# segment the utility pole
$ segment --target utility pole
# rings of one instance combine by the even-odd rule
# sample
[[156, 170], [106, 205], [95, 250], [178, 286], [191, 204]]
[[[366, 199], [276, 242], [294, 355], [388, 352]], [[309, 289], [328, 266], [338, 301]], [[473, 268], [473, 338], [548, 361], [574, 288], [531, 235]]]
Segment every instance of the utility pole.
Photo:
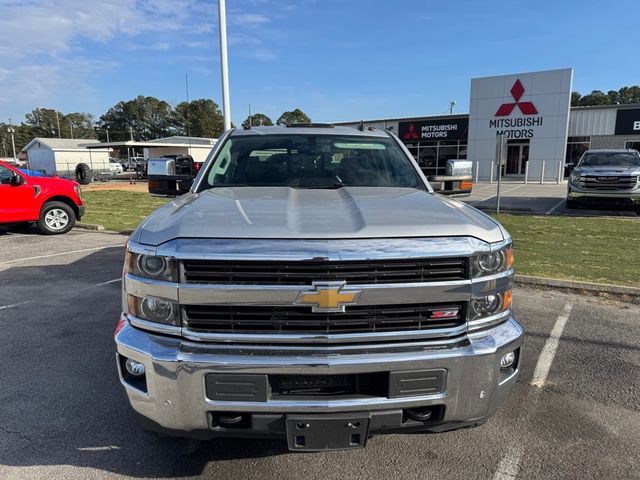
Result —
[[58, 137], [61, 138], [61, 131], [60, 127], [59, 114], [57, 110], [55, 110], [57, 125]]
[[227, 50], [226, 10], [225, 0], [218, 0], [219, 29], [220, 41], [220, 51], [221, 69], [223, 101], [224, 127], [225, 132], [231, 128], [230, 102], [229, 95], [228, 65]]
[[251, 110], [251, 104], [249, 104], [249, 109], [248, 107], [249, 113], [249, 126], [251, 129], [252, 125]]
[[130, 137], [131, 141], [134, 141], [133, 132], [133, 127], [130, 127]]
[[110, 140], [109, 139], [109, 131], [108, 126], [107, 128], [105, 128], [106, 132], [106, 136], [107, 142], [108, 144]]
[[14, 136], [15, 130], [12, 125], [11, 120], [9, 117], [9, 126], [7, 130], [11, 137], [13, 152], [13, 156], [14, 164], [17, 160], [16, 155], [15, 141]]
[[70, 129], [70, 138], [73, 139], [73, 126], [71, 122], [69, 123]]

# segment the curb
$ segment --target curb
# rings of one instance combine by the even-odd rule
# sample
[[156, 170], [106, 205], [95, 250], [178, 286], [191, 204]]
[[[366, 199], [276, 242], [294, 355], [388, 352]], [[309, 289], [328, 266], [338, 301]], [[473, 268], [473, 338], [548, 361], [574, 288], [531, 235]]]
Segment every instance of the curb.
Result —
[[87, 230], [100, 231], [104, 231], [105, 229], [102, 225], [77, 222], [75, 225], [76, 228]]
[[640, 288], [617, 285], [613, 285], [578, 281], [568, 280], [562, 280], [516, 274], [515, 279], [515, 283], [523, 285], [529, 285], [542, 286], [580, 291], [587, 291], [636, 297], [640, 297]]

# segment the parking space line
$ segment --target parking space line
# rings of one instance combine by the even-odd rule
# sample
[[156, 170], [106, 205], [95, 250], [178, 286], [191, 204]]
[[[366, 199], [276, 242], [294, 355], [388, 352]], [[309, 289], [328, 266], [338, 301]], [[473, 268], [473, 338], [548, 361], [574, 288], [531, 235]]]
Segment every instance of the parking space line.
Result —
[[84, 291], [87, 290], [104, 286], [121, 281], [121, 277], [118, 277], [118, 278], [107, 281], [93, 285], [76, 290], [76, 292]]
[[552, 213], [565, 202], [565, 199], [562, 199], [555, 205], [545, 213], [545, 215], [549, 215]]
[[563, 313], [559, 315], [549, 337], [546, 342], [540, 355], [532, 378], [531, 385], [539, 388], [543, 386], [549, 373], [551, 365], [553, 361], [559, 344], [560, 338], [571, 313], [572, 307], [571, 302], [564, 305]]
[[101, 250], [111, 248], [122, 247], [126, 245], [125, 243], [120, 244], [90, 248], [77, 250], [58, 253], [52, 254], [29, 257], [0, 262], [0, 265], [10, 264], [19, 262], [53, 257], [78, 253]]
[[[501, 197], [506, 193], [512, 192], [513, 191], [525, 185], [523, 183], [522, 185], [518, 185], [508, 190], [501, 190]], [[477, 203], [486, 201], [497, 196], [497, 191], [490, 196], [479, 200], [474, 200], [473, 203]]]
[[[564, 305], [562, 313], [558, 316], [547, 340], [539, 356], [530, 385], [537, 388], [528, 390], [524, 400], [521, 404], [522, 408], [515, 424], [516, 437], [521, 437], [522, 434], [531, 430], [531, 421], [535, 413], [542, 388], [547, 378], [557, 350], [561, 336], [571, 313], [573, 305], [570, 301]], [[513, 480], [518, 476], [522, 456], [524, 452], [522, 444], [516, 438], [510, 444], [506, 453], [502, 458], [492, 480]]]
[[0, 311], [3, 310], [12, 308], [27, 304], [35, 302], [33, 300], [29, 300], [27, 301], [21, 302], [14, 304], [0, 306]]

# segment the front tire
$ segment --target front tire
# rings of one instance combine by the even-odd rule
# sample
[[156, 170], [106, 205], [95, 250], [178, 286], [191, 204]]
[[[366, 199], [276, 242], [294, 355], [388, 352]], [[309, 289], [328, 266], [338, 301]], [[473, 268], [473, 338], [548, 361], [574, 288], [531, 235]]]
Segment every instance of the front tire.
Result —
[[72, 208], [66, 204], [61, 202], [48, 202], [43, 207], [41, 211], [40, 217], [37, 223], [40, 232], [46, 235], [54, 235], [67, 233], [68, 231], [72, 229], [76, 222], [76, 216]]

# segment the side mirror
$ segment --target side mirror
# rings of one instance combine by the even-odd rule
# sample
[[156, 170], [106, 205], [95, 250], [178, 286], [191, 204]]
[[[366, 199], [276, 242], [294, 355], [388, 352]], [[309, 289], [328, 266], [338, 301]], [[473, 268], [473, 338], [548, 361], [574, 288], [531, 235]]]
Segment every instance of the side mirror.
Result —
[[16, 174], [10, 178], [9, 184], [13, 186], [20, 186], [24, 184], [25, 182], [25, 178], [20, 175]]

